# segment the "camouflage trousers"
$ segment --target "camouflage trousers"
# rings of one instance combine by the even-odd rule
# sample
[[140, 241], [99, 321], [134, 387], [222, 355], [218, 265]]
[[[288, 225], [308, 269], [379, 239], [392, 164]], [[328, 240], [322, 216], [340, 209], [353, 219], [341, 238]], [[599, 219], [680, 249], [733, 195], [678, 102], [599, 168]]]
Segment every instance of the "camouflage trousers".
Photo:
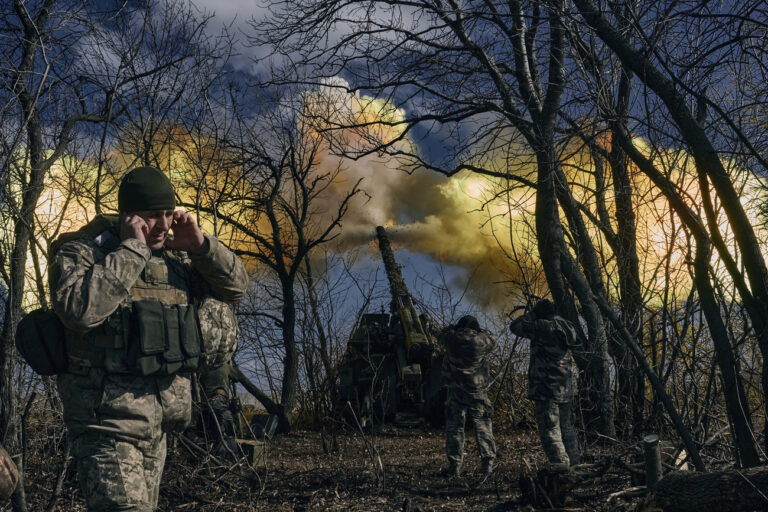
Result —
[[183, 375], [157, 376], [143, 376], [110, 374], [99, 368], [91, 368], [84, 374], [64, 373], [58, 376], [57, 385], [64, 408], [64, 416], [77, 465], [80, 484], [89, 512], [123, 511], [150, 512], [157, 508], [159, 486], [166, 456], [166, 432], [181, 431], [189, 424], [191, 412], [190, 378]]
[[475, 399], [464, 397], [459, 398], [450, 393], [446, 406], [446, 442], [445, 446], [447, 457], [450, 463], [460, 466], [463, 459], [463, 448], [465, 439], [464, 430], [467, 417], [471, 418], [474, 425], [475, 437], [480, 455], [484, 462], [492, 462], [496, 456], [496, 449], [492, 429], [492, 420], [493, 408], [488, 399]]
[[550, 400], [534, 400], [534, 411], [537, 424], [544, 451], [553, 469], [565, 469], [580, 462], [580, 453], [577, 436], [572, 418], [572, 402], [560, 403]]
[[119, 440], [112, 436], [99, 433], [87, 433], [75, 439], [74, 450], [81, 490], [85, 498], [89, 512], [96, 511], [116, 511], [151, 512], [156, 509], [159, 496], [159, 488], [166, 456], [166, 438], [165, 434], [153, 442], [131, 442]]

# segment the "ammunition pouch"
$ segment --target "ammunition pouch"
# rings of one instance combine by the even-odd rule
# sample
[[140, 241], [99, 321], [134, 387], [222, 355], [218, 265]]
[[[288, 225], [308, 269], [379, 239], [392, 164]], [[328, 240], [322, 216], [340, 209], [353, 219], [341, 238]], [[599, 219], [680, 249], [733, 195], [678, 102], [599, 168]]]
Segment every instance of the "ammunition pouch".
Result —
[[15, 343], [17, 349], [29, 366], [37, 373], [41, 375], [56, 375], [66, 370], [67, 362], [65, 347], [65, 328], [56, 314], [51, 310], [36, 309], [23, 317], [16, 328]]
[[199, 365], [201, 352], [201, 342], [196, 308], [192, 305], [180, 304], [168, 305], [152, 299], [142, 299], [118, 309], [102, 325], [82, 334], [67, 330], [67, 348], [69, 363], [68, 372], [81, 373], [89, 367], [103, 367], [109, 373], [142, 375], [171, 375], [181, 372], [196, 371]]
[[138, 375], [168, 375], [197, 369], [201, 350], [201, 343], [195, 306], [181, 304], [167, 305], [155, 300], [147, 299], [132, 302], [131, 325], [127, 356], [128, 366], [133, 368]]

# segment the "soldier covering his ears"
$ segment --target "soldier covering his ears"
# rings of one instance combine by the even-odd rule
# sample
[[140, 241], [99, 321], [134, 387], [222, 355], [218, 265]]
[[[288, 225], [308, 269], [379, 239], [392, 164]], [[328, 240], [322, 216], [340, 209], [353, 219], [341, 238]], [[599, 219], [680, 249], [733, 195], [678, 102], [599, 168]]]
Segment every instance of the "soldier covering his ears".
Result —
[[189, 423], [191, 411], [190, 373], [203, 365], [213, 368], [229, 362], [236, 339], [220, 327], [234, 323], [230, 305], [242, 298], [249, 280], [242, 262], [214, 238], [203, 234], [192, 216], [176, 209], [173, 185], [161, 171], [152, 167], [138, 167], [125, 174], [118, 192], [119, 217], [101, 216], [51, 250], [50, 280], [53, 309], [66, 327], [67, 369], [58, 376], [57, 386], [64, 406], [64, 416], [76, 460], [80, 483], [89, 511], [152, 511], [157, 507], [159, 486], [166, 455], [166, 433], [181, 430]]
[[463, 457], [464, 433], [465, 423], [468, 415], [474, 425], [477, 445], [482, 461], [482, 472], [485, 477], [491, 474], [496, 454], [496, 449], [492, 429], [492, 420], [493, 408], [488, 398], [487, 392], [490, 384], [489, 367], [489, 356], [497, 346], [497, 341], [489, 334], [481, 329], [477, 320], [472, 316], [468, 315], [461, 318], [454, 327], [440, 334], [446, 349], [442, 370], [442, 382], [449, 388], [446, 406], [446, 452], [449, 463], [446, 473], [450, 476], [460, 476]]
[[554, 304], [545, 298], [536, 303], [530, 312], [515, 319], [510, 326], [511, 333], [531, 339], [530, 359], [528, 372], [529, 386], [528, 396], [534, 403], [534, 411], [542, 444], [553, 471], [567, 471], [569, 467], [578, 464], [580, 460], [578, 441], [572, 419], [572, 402], [574, 391], [572, 376], [572, 359], [571, 348], [576, 342], [576, 331], [570, 322], [556, 314]]

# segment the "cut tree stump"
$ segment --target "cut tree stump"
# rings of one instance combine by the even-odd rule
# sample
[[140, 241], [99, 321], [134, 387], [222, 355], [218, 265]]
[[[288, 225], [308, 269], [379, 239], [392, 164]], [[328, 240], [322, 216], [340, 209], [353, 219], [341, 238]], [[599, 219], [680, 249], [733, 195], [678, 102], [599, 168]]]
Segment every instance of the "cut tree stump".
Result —
[[646, 500], [644, 510], [660, 509], [665, 511], [686, 512], [736, 512], [756, 510], [768, 510], [768, 465], [745, 469], [736, 469], [703, 473], [682, 471], [671, 472], [658, 481], [653, 491]]

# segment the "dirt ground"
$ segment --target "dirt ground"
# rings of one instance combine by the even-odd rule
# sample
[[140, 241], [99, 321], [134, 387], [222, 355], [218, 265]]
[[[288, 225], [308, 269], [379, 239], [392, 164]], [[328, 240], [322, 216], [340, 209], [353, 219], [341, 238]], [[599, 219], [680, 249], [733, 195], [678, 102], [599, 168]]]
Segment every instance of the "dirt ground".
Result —
[[[301, 431], [278, 437], [268, 444], [265, 463], [252, 468], [218, 464], [208, 457], [196, 458], [180, 442], [171, 448], [161, 488], [160, 511], [423, 511], [479, 511], [534, 510], [521, 501], [519, 477], [529, 467], [535, 470], [542, 466], [543, 456], [534, 430], [497, 432], [498, 458], [493, 476], [483, 483], [479, 472], [480, 463], [471, 432], [467, 437], [464, 475], [458, 479], [448, 479], [439, 473], [445, 465], [443, 432], [423, 428], [407, 429], [384, 427], [379, 433], [363, 436], [349, 432], [339, 434], [336, 438], [338, 449], [334, 450], [332, 436], [312, 431]], [[606, 502], [610, 494], [630, 486], [628, 472], [613, 468], [600, 477], [581, 482], [573, 491], [568, 510], [635, 510], [638, 500]], [[62, 461], [30, 459], [26, 490], [31, 511], [45, 510]], [[77, 486], [76, 472], [70, 467], [56, 510], [67, 511], [85, 510]], [[595, 460], [605, 456], [589, 449], [586, 456]], [[324, 438], [328, 453], [322, 448]]]

